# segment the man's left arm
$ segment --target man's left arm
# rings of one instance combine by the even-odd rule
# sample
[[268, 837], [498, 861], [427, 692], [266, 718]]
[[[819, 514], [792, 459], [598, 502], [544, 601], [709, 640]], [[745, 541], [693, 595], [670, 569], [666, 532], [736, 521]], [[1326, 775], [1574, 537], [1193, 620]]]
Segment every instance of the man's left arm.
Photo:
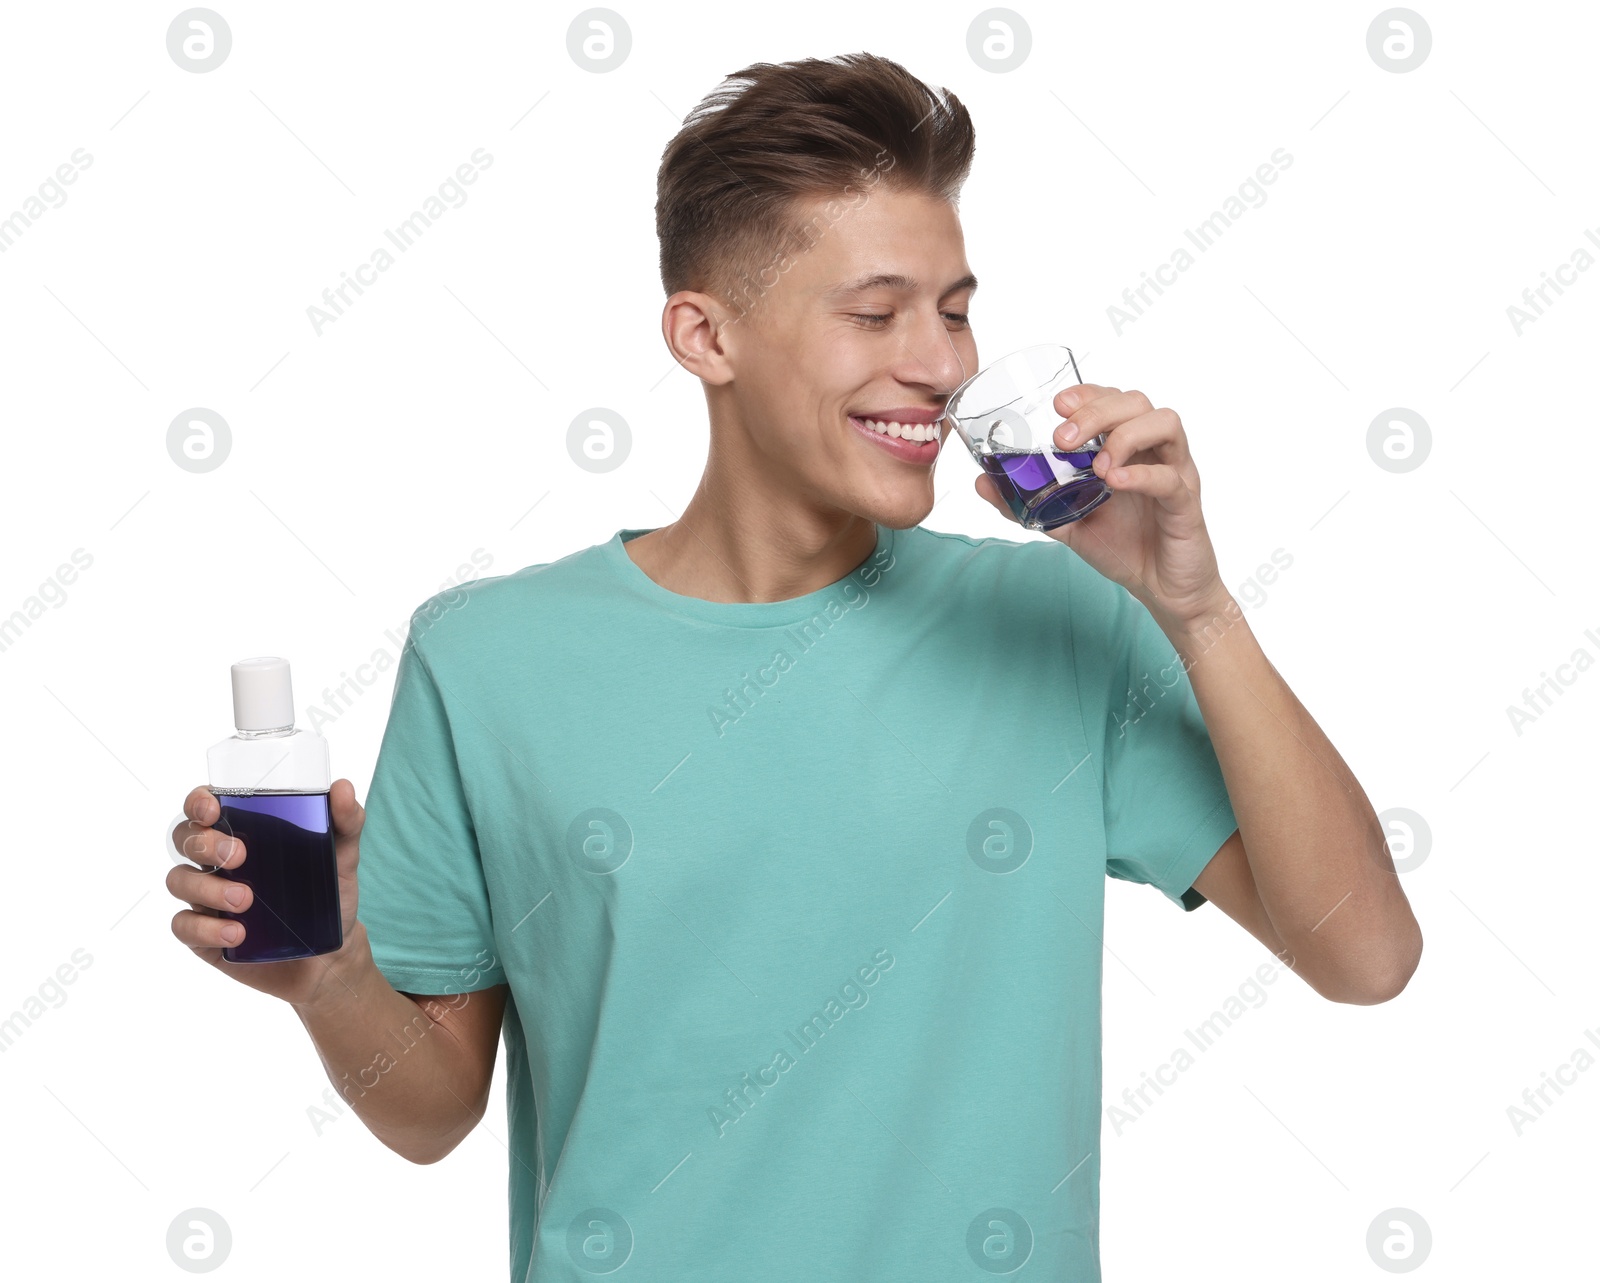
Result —
[[[1114, 497], [1079, 520], [1047, 532], [1104, 576], [1120, 584], [1149, 611], [1185, 663], [1239, 826], [1196, 880], [1195, 889], [1260, 939], [1323, 996], [1339, 1002], [1367, 1004], [1384, 1001], [1401, 992], [1421, 959], [1421, 931], [1395, 874], [1380, 823], [1360, 786], [1336, 750], [1265, 656], [1221, 578], [1201, 509], [1200, 478], [1177, 412], [1154, 406], [1142, 392], [1081, 383], [1057, 393], [1054, 407], [1067, 418], [1053, 433], [1058, 451], [1104, 433], [1093, 467]], [[980, 476], [974, 484], [980, 495], [1009, 517], [992, 477]]]
[[1336, 749], [1265, 655], [1231, 595], [1214, 615], [1188, 624], [1162, 624], [1187, 671], [1218, 760], [1239, 827], [1195, 881], [1195, 889], [1267, 944], [1324, 997], [1340, 1002], [1372, 1004], [1389, 1000], [1403, 989], [1421, 959], [1422, 935], [1390, 860], [1382, 827], [1362, 788]]

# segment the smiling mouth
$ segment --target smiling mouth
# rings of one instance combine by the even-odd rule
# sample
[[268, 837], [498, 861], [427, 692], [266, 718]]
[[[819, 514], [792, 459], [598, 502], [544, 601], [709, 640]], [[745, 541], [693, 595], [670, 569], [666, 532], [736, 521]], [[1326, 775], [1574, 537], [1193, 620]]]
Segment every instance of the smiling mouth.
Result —
[[936, 461], [940, 454], [942, 421], [927, 423], [902, 423], [892, 420], [871, 420], [850, 414], [849, 419], [857, 434], [871, 439], [875, 446], [901, 461], [925, 467], [930, 466]]
[[853, 421], [877, 433], [891, 438], [920, 443], [938, 439], [941, 434], [939, 421], [929, 422], [908, 422], [904, 423], [894, 420], [877, 420], [851, 415]]

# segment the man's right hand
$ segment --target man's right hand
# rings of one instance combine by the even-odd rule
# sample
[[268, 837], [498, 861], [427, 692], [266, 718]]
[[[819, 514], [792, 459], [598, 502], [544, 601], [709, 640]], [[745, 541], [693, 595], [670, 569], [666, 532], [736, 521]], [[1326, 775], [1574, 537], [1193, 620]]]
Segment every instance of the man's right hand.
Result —
[[252, 888], [207, 870], [211, 865], [234, 870], [249, 857], [243, 843], [211, 827], [221, 815], [219, 799], [205, 786], [198, 786], [186, 797], [182, 811], [188, 819], [173, 830], [171, 837], [175, 852], [204, 867], [176, 864], [165, 877], [168, 892], [189, 906], [173, 915], [172, 933], [199, 957], [245, 985], [298, 1006], [339, 1000], [339, 990], [348, 988], [343, 977], [367, 951], [366, 933], [357, 918], [357, 870], [360, 832], [366, 815], [349, 780], [335, 780], [328, 796], [335, 837], [344, 945], [336, 952], [307, 958], [265, 963], [230, 963], [222, 957], [223, 949], [243, 942], [245, 927], [221, 912], [241, 912], [251, 905]]

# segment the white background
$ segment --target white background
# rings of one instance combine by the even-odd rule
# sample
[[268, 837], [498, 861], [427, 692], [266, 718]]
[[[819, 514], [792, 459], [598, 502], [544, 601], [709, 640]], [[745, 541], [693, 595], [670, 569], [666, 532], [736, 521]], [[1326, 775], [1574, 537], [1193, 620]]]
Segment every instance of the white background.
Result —
[[[93, 164], [0, 255], [0, 398], [5, 426], [0, 618], [25, 604], [79, 547], [93, 564], [0, 655], [10, 842], [0, 1019], [84, 948], [93, 962], [0, 1056], [10, 1172], [6, 1265], [35, 1278], [178, 1278], [164, 1236], [184, 1208], [214, 1208], [232, 1227], [231, 1279], [503, 1278], [506, 1234], [503, 1078], [482, 1126], [444, 1163], [416, 1168], [383, 1149], [352, 1114], [313, 1130], [326, 1076], [292, 1011], [205, 968], [171, 938], [163, 835], [230, 722], [228, 664], [250, 654], [290, 656], [302, 717], [481, 549], [502, 574], [674, 516], [694, 488], [706, 440], [702, 392], [663, 347], [652, 208], [659, 153], [696, 100], [745, 64], [870, 49], [955, 92], [975, 115], [978, 155], [962, 204], [982, 358], [1045, 340], [1072, 344], [1088, 380], [1138, 388], [1181, 413], [1204, 479], [1207, 519], [1231, 587], [1280, 549], [1293, 560], [1247, 617], [1270, 657], [1351, 765], [1378, 811], [1407, 807], [1432, 830], [1428, 857], [1403, 879], [1427, 940], [1422, 965], [1403, 996], [1378, 1008], [1331, 1005], [1287, 975], [1121, 1136], [1105, 1127], [1102, 1244], [1107, 1278], [1376, 1279], [1366, 1230], [1385, 1208], [1415, 1210], [1434, 1236], [1419, 1277], [1483, 1280], [1591, 1272], [1599, 1070], [1586, 1071], [1519, 1137], [1506, 1111], [1600, 1027], [1594, 963], [1596, 668], [1518, 735], [1505, 710], [1580, 648], [1600, 658], [1600, 605], [1590, 559], [1597, 454], [1591, 389], [1600, 271], [1587, 271], [1518, 335], [1506, 309], [1600, 230], [1593, 68], [1600, 21], [1590, 5], [1424, 6], [1433, 48], [1420, 68], [1397, 75], [1367, 53], [1378, 4], [1025, 6], [1033, 49], [1016, 71], [986, 71], [967, 52], [976, 4], [626, 5], [632, 53], [604, 75], [577, 66], [566, 43], [578, 6], [217, 3], [234, 45], [214, 72], [181, 70], [165, 46], [178, 5], [13, 6], [0, 51], [0, 220], [82, 147]], [[1165, 1061], [1268, 955], [1213, 906], [1184, 917], [1150, 888], [1111, 884], [1104, 1065], [1108, 1101]], [[479, 147], [494, 157], [469, 194], [319, 337], [306, 312]], [[1280, 147], [1294, 160], [1253, 208], [1119, 336], [1106, 312]], [[334, 764], [363, 797], [386, 716], [393, 669], [327, 729]], [[947, 449], [931, 528], [1017, 537], [974, 493], [971, 459]], [[568, 458], [567, 425], [591, 405], [620, 412], [634, 435], [624, 466], [596, 476]], [[191, 406], [215, 410], [233, 433], [225, 465], [196, 475], [168, 457], [168, 424]], [[1391, 473], [1368, 455], [1368, 425], [1391, 406], [1422, 415], [1433, 443], [1420, 468]]]

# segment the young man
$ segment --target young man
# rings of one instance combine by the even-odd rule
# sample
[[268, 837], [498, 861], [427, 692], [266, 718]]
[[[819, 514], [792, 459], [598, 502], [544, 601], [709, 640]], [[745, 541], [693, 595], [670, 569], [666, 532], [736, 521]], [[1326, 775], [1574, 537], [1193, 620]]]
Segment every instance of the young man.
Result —
[[[340, 953], [248, 977], [294, 1003], [346, 1100], [386, 1144], [419, 1163], [445, 1156], [483, 1115], [500, 1035], [507, 1049], [512, 1279], [541, 1282], [623, 1270], [644, 1280], [933, 1280], [1032, 1267], [1031, 1278], [1098, 1280], [1101, 942], [1106, 875], [1153, 885], [1184, 910], [1211, 900], [1331, 1001], [1375, 1004], [1399, 993], [1418, 962], [1421, 939], [1361, 786], [1264, 656], [1219, 575], [1180, 418], [1137, 392], [1089, 384], [1060, 395], [1058, 442], [1107, 432], [1096, 466], [1115, 492], [1108, 504], [1043, 541], [978, 538], [926, 530], [946, 398], [979, 364], [969, 307], [975, 288], [955, 204], [974, 152], [967, 110], [881, 57], [748, 67], [702, 104], [667, 148], [658, 179], [665, 341], [707, 393], [712, 443], [702, 482], [679, 520], [433, 597], [415, 612], [365, 813], [345, 780], [334, 788], [349, 932]], [[203, 873], [180, 870], [172, 888], [197, 909], [174, 920], [179, 936], [218, 966], [222, 906]], [[237, 864], [208, 845], [212, 804], [203, 788], [189, 798], [201, 859]]]

